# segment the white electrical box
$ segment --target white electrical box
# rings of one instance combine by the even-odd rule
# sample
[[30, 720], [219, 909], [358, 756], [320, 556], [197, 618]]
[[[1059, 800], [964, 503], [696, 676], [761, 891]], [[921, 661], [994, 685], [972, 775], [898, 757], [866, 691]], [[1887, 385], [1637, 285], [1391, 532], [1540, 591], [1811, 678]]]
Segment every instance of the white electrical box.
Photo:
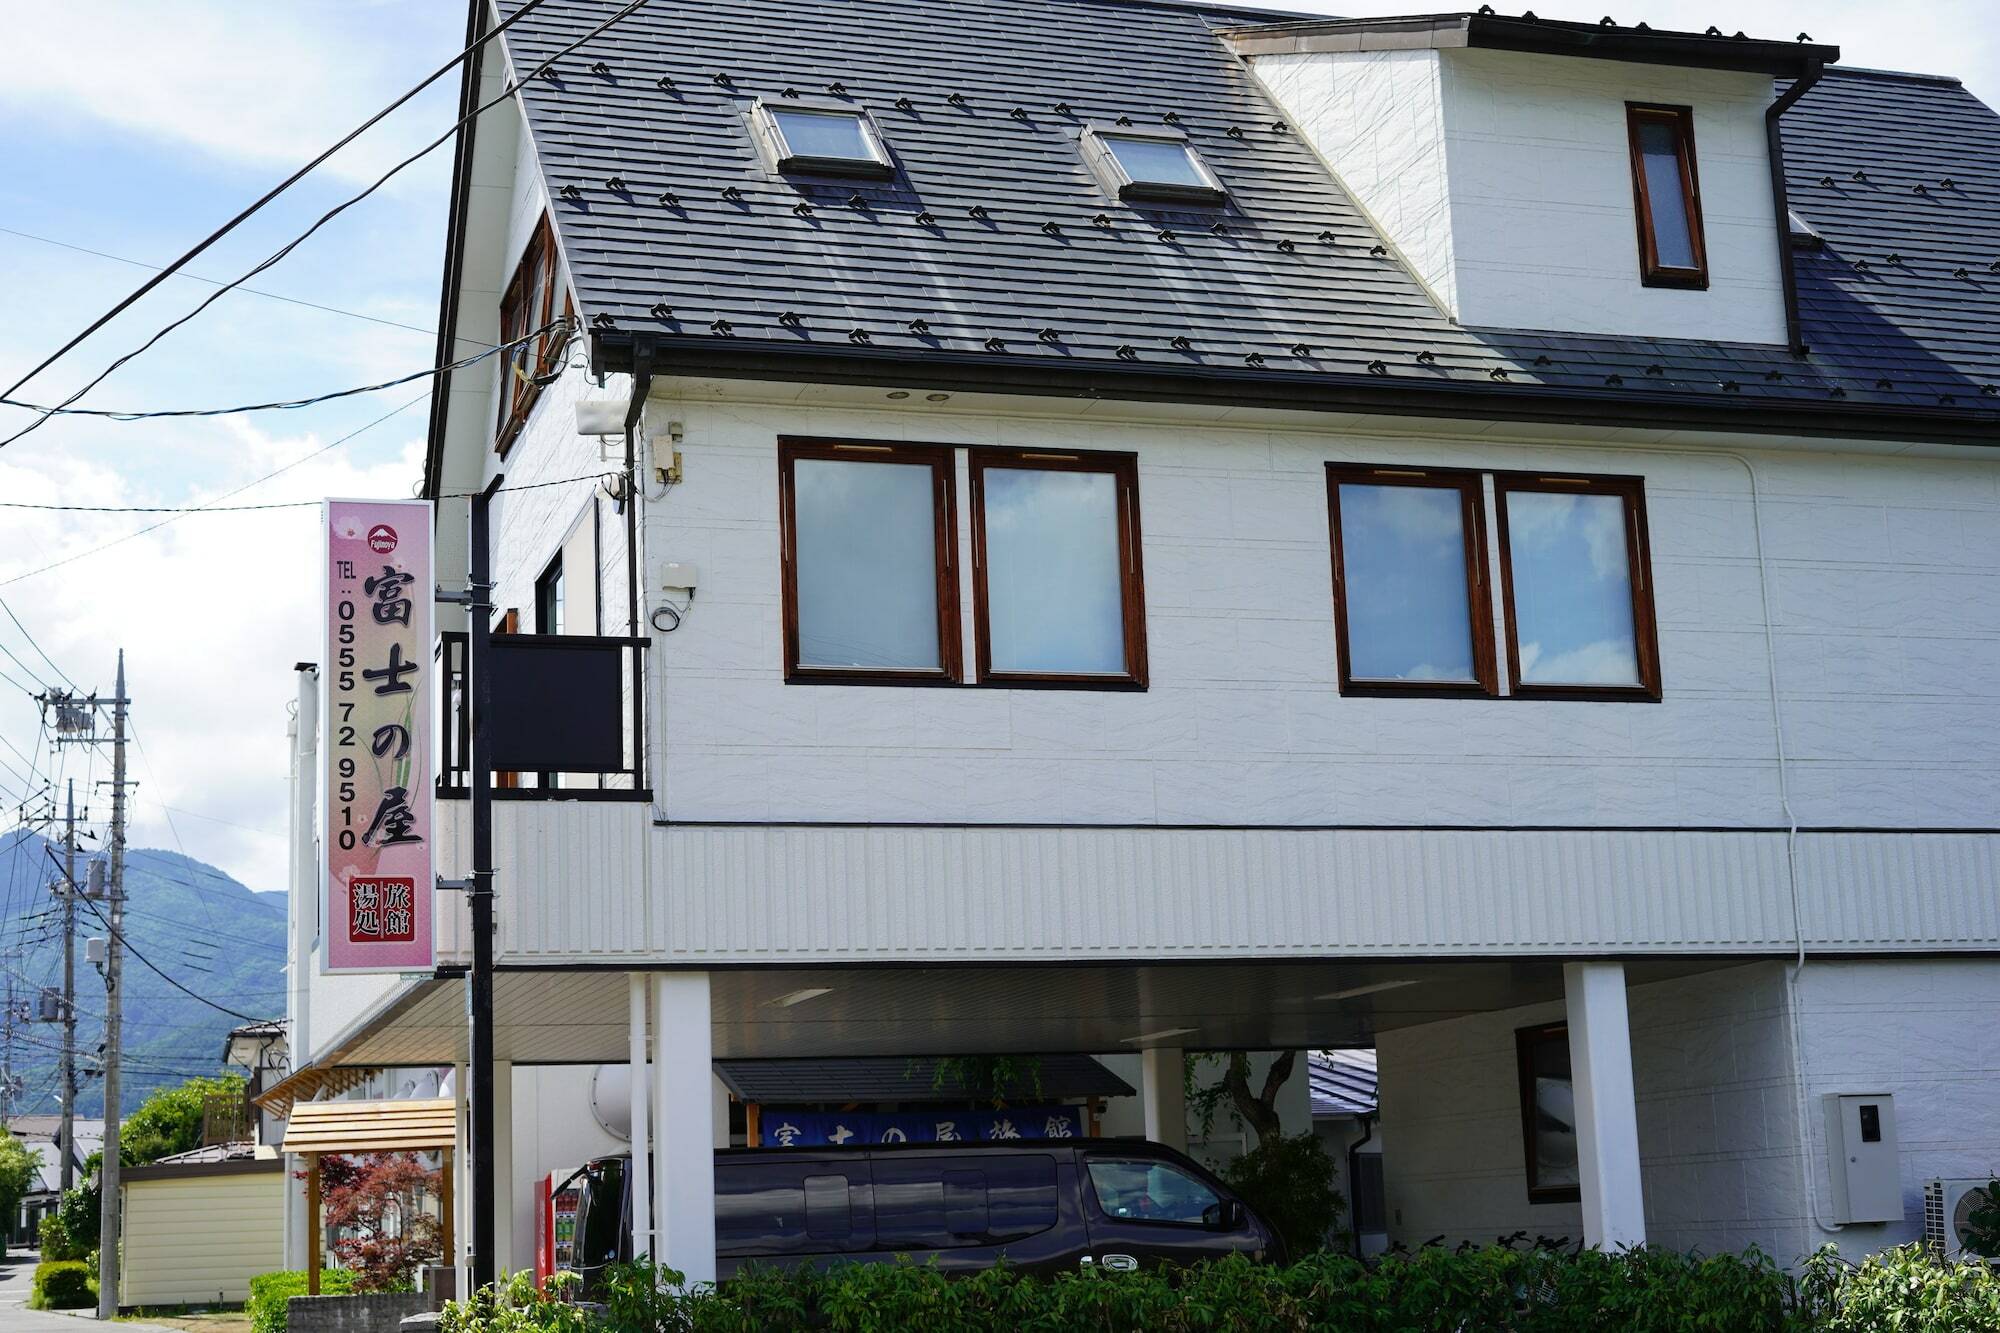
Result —
[[1868, 1094], [1826, 1094], [1823, 1098], [1833, 1199], [1833, 1222], [1844, 1223], [1903, 1222], [1905, 1214], [1899, 1174], [1898, 1146], [1893, 1095], [1886, 1093]]
[[698, 568], [692, 564], [672, 561], [664, 566], [660, 580], [662, 588], [669, 590], [681, 590], [694, 591], [698, 582]]
[[579, 399], [575, 405], [577, 434], [585, 436], [623, 436], [624, 421], [629, 399]]

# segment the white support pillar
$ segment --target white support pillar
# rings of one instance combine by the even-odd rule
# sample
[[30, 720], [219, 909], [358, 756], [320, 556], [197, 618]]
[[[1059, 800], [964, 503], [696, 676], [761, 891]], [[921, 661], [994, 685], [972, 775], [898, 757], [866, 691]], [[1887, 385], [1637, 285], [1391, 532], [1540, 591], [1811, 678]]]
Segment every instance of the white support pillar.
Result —
[[632, 1252], [635, 1258], [652, 1254], [653, 1225], [651, 1217], [649, 1184], [651, 1177], [649, 1153], [650, 1127], [647, 1034], [647, 974], [634, 972], [628, 976], [629, 1029], [629, 1079], [631, 1164], [628, 1180], [631, 1197]]
[[455, 1117], [455, 1149], [453, 1156], [454, 1253], [445, 1257], [455, 1274], [455, 1292], [463, 1296], [471, 1291], [471, 1267], [466, 1261], [472, 1229], [471, 1205], [473, 1194], [471, 1186], [470, 1115], [468, 1065], [455, 1064], [451, 1075]]
[[1564, 973], [1585, 1244], [1609, 1250], [1645, 1243], [1644, 1208], [1625, 975], [1622, 963], [1566, 963]]
[[[514, 1175], [514, 1099], [513, 1066], [511, 1061], [495, 1060], [493, 1081], [494, 1111], [495, 1273], [501, 1280], [516, 1270]], [[533, 1268], [531, 1240], [529, 1268]]]
[[1184, 1152], [1187, 1148], [1184, 1053], [1180, 1047], [1149, 1047], [1141, 1051], [1141, 1098], [1146, 1138], [1154, 1142]]
[[714, 1283], [717, 1275], [715, 1231], [711, 1008], [710, 979], [706, 972], [657, 973], [653, 978], [657, 1049], [654, 1096], [657, 1128], [654, 1157], [659, 1260], [683, 1273], [688, 1283]]
[[725, 1150], [731, 1147], [730, 1122], [731, 1095], [719, 1077], [711, 1073], [712, 1092], [713, 1146], [718, 1150]]

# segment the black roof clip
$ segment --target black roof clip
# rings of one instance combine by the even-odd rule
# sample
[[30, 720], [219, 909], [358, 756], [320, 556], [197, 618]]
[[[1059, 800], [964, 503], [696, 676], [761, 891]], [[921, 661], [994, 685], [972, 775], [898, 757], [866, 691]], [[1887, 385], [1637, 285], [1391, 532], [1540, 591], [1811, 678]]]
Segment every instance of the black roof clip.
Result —
[[1193, 342], [1185, 335], [1178, 335], [1171, 339], [1169, 345], [1175, 350], [1185, 352], [1193, 350]]
[[1844, 399], [1847, 395], [1847, 391], [1838, 384], [1829, 389], [1829, 397], [1836, 399]]
[[1378, 243], [1370, 248], [1369, 254], [1374, 257], [1387, 257], [1389, 253], [1388, 247], [1384, 244]]
[[1176, 235], [1171, 229], [1165, 228], [1160, 228], [1156, 234], [1156, 238], [1162, 242], [1171, 244], [1177, 240]]
[[1953, 177], [1945, 177], [1940, 179], [1938, 183], [1941, 189], [1954, 190], [1958, 187]]
[[1705, 29], [1703, 35], [1710, 37], [1720, 37], [1724, 36], [1723, 32], [1717, 26], [1711, 25]]
[[1225, 132], [1226, 136], [1232, 139], [1241, 140], [1245, 138], [1245, 133], [1241, 127], [1232, 125], [1227, 128]]
[[794, 100], [799, 99], [802, 95], [796, 87], [788, 86], [781, 90], [781, 97]]
[[869, 332], [865, 328], [857, 327], [850, 330], [847, 336], [850, 342], [860, 345], [870, 344], [872, 340]]
[[1003, 338], [996, 336], [991, 336], [984, 341], [983, 346], [987, 351], [997, 353], [1006, 351], [1008, 346]]
[[1720, 383], [1720, 389], [1724, 392], [1740, 392], [1740, 384], [1734, 380], [1725, 380]]
[[1928, 187], [1922, 182], [1918, 182], [1912, 187], [1914, 193], [1921, 195], [1928, 195], [1929, 191]]
[[963, 108], [969, 106], [969, 101], [962, 93], [954, 92], [949, 94], [946, 100], [950, 104], [957, 107]]
[[1884, 262], [1893, 265], [1902, 264], [1902, 258], [1898, 252], [1890, 252], [1884, 257]]
[[1657, 377], [1664, 374], [1664, 368], [1662, 364], [1649, 364], [1645, 369], [1645, 375]]
[[1178, 113], [1174, 111], [1169, 111], [1163, 114], [1162, 119], [1164, 123], [1177, 126], [1182, 123], [1182, 119]]
[[672, 77], [668, 75], [662, 75], [655, 82], [655, 86], [664, 91], [675, 91], [677, 86]]
[[613, 193], [622, 194], [629, 193], [629, 188], [625, 180], [621, 177], [615, 175], [606, 179], [604, 188]]
[[673, 319], [672, 309], [667, 303], [659, 302], [650, 307], [649, 313], [657, 320], [665, 322]]
[[848, 94], [848, 89], [841, 81], [837, 80], [825, 86], [826, 90], [830, 96], [845, 98]]
[[1282, 238], [1276, 244], [1276, 249], [1283, 253], [1293, 253], [1296, 249], [1296, 243], [1288, 238]]
[[590, 72], [601, 77], [611, 77], [613, 72], [608, 63], [601, 59], [592, 63], [588, 68]]
[[1065, 101], [1059, 101], [1052, 106], [1052, 111], [1058, 115], [1068, 117], [1074, 115], [1074, 107]]
[[909, 321], [907, 327], [912, 334], [919, 336], [927, 336], [931, 330], [930, 326], [926, 320], [919, 318]]
[[809, 218], [813, 216], [815, 211], [813, 205], [807, 200], [802, 199], [794, 204], [791, 211], [802, 218]]
[[1310, 358], [1314, 350], [1306, 343], [1294, 343], [1289, 350], [1294, 357], [1302, 359]]
[[1866, 182], [1868, 178], [1864, 170], [1858, 168], [1850, 174], [1850, 179], [1859, 182]]
[[1819, 184], [1823, 187], [1831, 187], [1836, 183], [1831, 175], [1822, 175], [1819, 179]]
[[892, 103], [895, 108], [906, 113], [914, 111], [916, 104], [908, 96], [900, 96]]
[[1043, 222], [1039, 228], [1043, 233], [1053, 237], [1062, 235], [1062, 230], [1059, 224], [1051, 219]]
[[1113, 122], [1120, 127], [1131, 127], [1134, 123], [1129, 115], [1121, 115]]
[[558, 191], [558, 196], [565, 200], [574, 201], [582, 199], [582, 191], [572, 182], [561, 187]]
[[1606, 15], [1599, 20], [1599, 27], [1612, 28], [1617, 26], [1613, 17]]
[[1489, 370], [1489, 378], [1496, 381], [1504, 381], [1510, 379], [1510, 374], [1506, 367], [1496, 366]]
[[778, 323], [782, 326], [795, 329], [802, 328], [804, 322], [801, 316], [795, 312], [789, 310], [779, 314]]
[[1782, 382], [1785, 378], [1783, 374], [1780, 370], [1774, 368], [1766, 372], [1764, 377], [1767, 382]]
[[1120, 360], [1134, 361], [1138, 359], [1138, 352], [1130, 345], [1121, 345], [1116, 348], [1115, 354]]
[[1957, 279], [1964, 280], [1970, 278], [1970, 271], [1965, 267], [1961, 266], [1956, 268], [1952, 271], [1952, 276]]
[[1100, 212], [1092, 217], [1092, 224], [1101, 228], [1110, 228], [1114, 226], [1113, 220], [1108, 214]]
[[1614, 373], [1607, 376], [1604, 381], [1607, 387], [1620, 387], [1625, 383], [1622, 375]]
[[1049, 327], [1038, 330], [1036, 337], [1043, 343], [1054, 344], [1060, 341], [1060, 335], [1056, 329]]
[[923, 210], [914, 215], [913, 220], [916, 225], [927, 227], [937, 227], [938, 220], [935, 214], [927, 210]]
[[738, 203], [744, 201], [744, 196], [741, 190], [734, 186], [726, 186], [720, 192], [720, 196], [725, 202]]
[[1415, 354], [1415, 359], [1417, 363], [1425, 365], [1434, 365], [1437, 359], [1435, 352], [1428, 349], [1424, 349]]
[[719, 71], [712, 77], [712, 82], [719, 87], [730, 89], [734, 87], [734, 81], [728, 73]]
[[726, 319], [717, 319], [710, 324], [710, 331], [718, 336], [733, 336], [734, 328], [732, 323]]
[[1368, 361], [1366, 368], [1368, 373], [1379, 376], [1385, 376], [1389, 375], [1389, 369], [1385, 361], [1378, 359]]
[[1981, 387], [1981, 391], [1982, 395], [1991, 397], [2000, 396], [2000, 385], [1992, 384], [1986, 384]]
[[1812, 40], [1809, 34], [1803, 31], [1797, 34], [1796, 40], [1800, 43], [1808, 43]]
[[983, 221], [990, 218], [990, 212], [982, 205], [975, 205], [968, 209], [968, 216], [974, 219]]
[[1031, 119], [1030, 113], [1023, 106], [1016, 106], [1007, 114], [1012, 118], [1025, 123]]
[[1253, 351], [1245, 356], [1245, 364], [1254, 367], [1263, 367], [1266, 363], [1266, 357], [1260, 352]]
[[1286, 122], [1280, 121], [1276, 121], [1271, 124], [1271, 133], [1282, 135], [1289, 132], [1289, 126]]
[[1553, 364], [1551, 359], [1545, 354], [1537, 356], [1534, 360], [1533, 365], [1540, 367], [1545, 367]]
[[1894, 385], [1892, 381], [1886, 378], [1880, 378], [1875, 383], [1875, 389], [1882, 391], [1893, 391]]
[[1336, 242], [1336, 235], [1330, 228], [1317, 233], [1316, 239], [1324, 243], [1332, 244]]
[[679, 197], [675, 192], [668, 190], [660, 193], [657, 200], [662, 206], [672, 209], [679, 209], [681, 205]]
[[1218, 221], [1211, 224], [1208, 229], [1211, 234], [1218, 236], [1226, 236], [1228, 233], [1228, 228], [1223, 222]]
[[869, 200], [863, 195], [857, 191], [849, 195], [846, 202], [849, 206], [858, 209], [865, 210], [869, 208]]
[[592, 322], [593, 327], [602, 330], [607, 330], [615, 327], [615, 319], [607, 312], [600, 312], [593, 317]]

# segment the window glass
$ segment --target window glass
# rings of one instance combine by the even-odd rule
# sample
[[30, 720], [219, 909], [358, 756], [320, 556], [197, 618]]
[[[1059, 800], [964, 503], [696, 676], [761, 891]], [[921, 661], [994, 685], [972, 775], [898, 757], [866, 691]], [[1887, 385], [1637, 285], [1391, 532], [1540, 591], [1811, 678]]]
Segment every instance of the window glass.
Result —
[[755, 1165], [719, 1167], [716, 1173], [716, 1221], [718, 1250], [727, 1253], [781, 1252], [797, 1245], [806, 1232], [806, 1190]]
[[1569, 1045], [1565, 1024], [1520, 1031], [1517, 1037], [1530, 1194], [1573, 1195], [1581, 1183]]
[[1466, 571], [1466, 539], [1462, 493], [1457, 488], [1340, 483], [1338, 499], [1343, 609], [1346, 620], [1349, 676], [1359, 680], [1476, 682]]
[[537, 632], [544, 634], [561, 634], [565, 632], [565, 591], [562, 565], [559, 557], [541, 577], [537, 585]]
[[949, 1170], [944, 1173], [945, 1230], [956, 1240], [984, 1241], [990, 1232], [987, 1185], [984, 1172], [976, 1170]]
[[1581, 494], [1510, 490], [1501, 497], [1506, 510], [1514, 624], [1522, 684], [1635, 686], [1642, 683], [1636, 645], [1625, 497], [1617, 494]]
[[793, 156], [878, 161], [876, 152], [858, 116], [847, 114], [833, 114], [771, 108], [770, 113], [782, 134], [787, 152]]
[[1101, 138], [1132, 182], [1212, 188], [1212, 183], [1206, 179], [1183, 143], [1106, 135]]
[[1696, 269], [1697, 265], [1689, 222], [1688, 202], [1683, 178], [1681, 133], [1677, 122], [1647, 116], [1636, 123], [1657, 262], [1663, 268]]
[[794, 540], [799, 662], [804, 667], [934, 670], [940, 667], [934, 469], [926, 464], [799, 458], [793, 461]]
[[806, 1231], [809, 1237], [820, 1240], [845, 1240], [852, 1235], [853, 1227], [848, 1178], [841, 1174], [807, 1176], [803, 1181], [806, 1218]]
[[990, 1233], [996, 1241], [1024, 1237], [1054, 1227], [1056, 1220], [1055, 1160], [1046, 1156], [1025, 1155], [992, 1158], [986, 1164], [986, 1186]]
[[1127, 671], [1118, 505], [1118, 477], [1107, 472], [990, 467], [983, 471], [984, 574], [991, 669], [996, 672], [1121, 675]]
[[623, 1159], [610, 1159], [590, 1165], [581, 1182], [576, 1250], [578, 1266], [592, 1268], [618, 1261], [623, 1228], [626, 1164]]
[[937, 1249], [956, 1243], [946, 1228], [944, 1183], [936, 1162], [919, 1159], [896, 1161], [878, 1159], [873, 1166], [873, 1192], [877, 1248], [890, 1251]]
[[1176, 1167], [1157, 1161], [1092, 1159], [1087, 1168], [1102, 1212], [1114, 1219], [1195, 1225], [1211, 1224], [1221, 1220], [1221, 1204], [1217, 1195], [1205, 1184]]

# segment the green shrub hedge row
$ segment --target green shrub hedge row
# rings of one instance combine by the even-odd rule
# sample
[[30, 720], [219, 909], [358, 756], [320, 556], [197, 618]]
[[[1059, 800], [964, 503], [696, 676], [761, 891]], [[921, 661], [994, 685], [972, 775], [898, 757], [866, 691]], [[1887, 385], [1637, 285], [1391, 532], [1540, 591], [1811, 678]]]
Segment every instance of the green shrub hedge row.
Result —
[[1323, 1253], [1282, 1268], [1233, 1257], [1186, 1270], [1129, 1273], [1079, 1272], [1039, 1281], [1004, 1268], [948, 1280], [934, 1268], [911, 1264], [842, 1266], [826, 1271], [765, 1269], [747, 1272], [715, 1289], [683, 1289], [679, 1275], [641, 1263], [614, 1271], [598, 1305], [585, 1309], [537, 1292], [526, 1277], [446, 1307], [439, 1333], [745, 1333], [809, 1329], [853, 1333], [916, 1329], [925, 1333], [1258, 1330], [1346, 1333], [1915, 1333], [1989, 1333], [2000, 1328], [2000, 1275], [1981, 1264], [1946, 1265], [1913, 1246], [1887, 1252], [1856, 1268], [1823, 1251], [1795, 1278], [1756, 1252], [1702, 1258], [1664, 1250], [1570, 1252], [1497, 1246], [1460, 1252], [1432, 1249], [1370, 1261]]
[[33, 1275], [29, 1306], [39, 1310], [71, 1309], [96, 1307], [97, 1299], [94, 1278], [90, 1265], [80, 1260], [47, 1260], [38, 1264]]
[[[290, 1297], [307, 1295], [308, 1275], [304, 1270], [281, 1270], [253, 1276], [249, 1284], [249, 1298], [245, 1305], [253, 1333], [286, 1333]], [[341, 1269], [325, 1269], [321, 1275], [321, 1295], [350, 1294], [353, 1289], [353, 1274]]]

